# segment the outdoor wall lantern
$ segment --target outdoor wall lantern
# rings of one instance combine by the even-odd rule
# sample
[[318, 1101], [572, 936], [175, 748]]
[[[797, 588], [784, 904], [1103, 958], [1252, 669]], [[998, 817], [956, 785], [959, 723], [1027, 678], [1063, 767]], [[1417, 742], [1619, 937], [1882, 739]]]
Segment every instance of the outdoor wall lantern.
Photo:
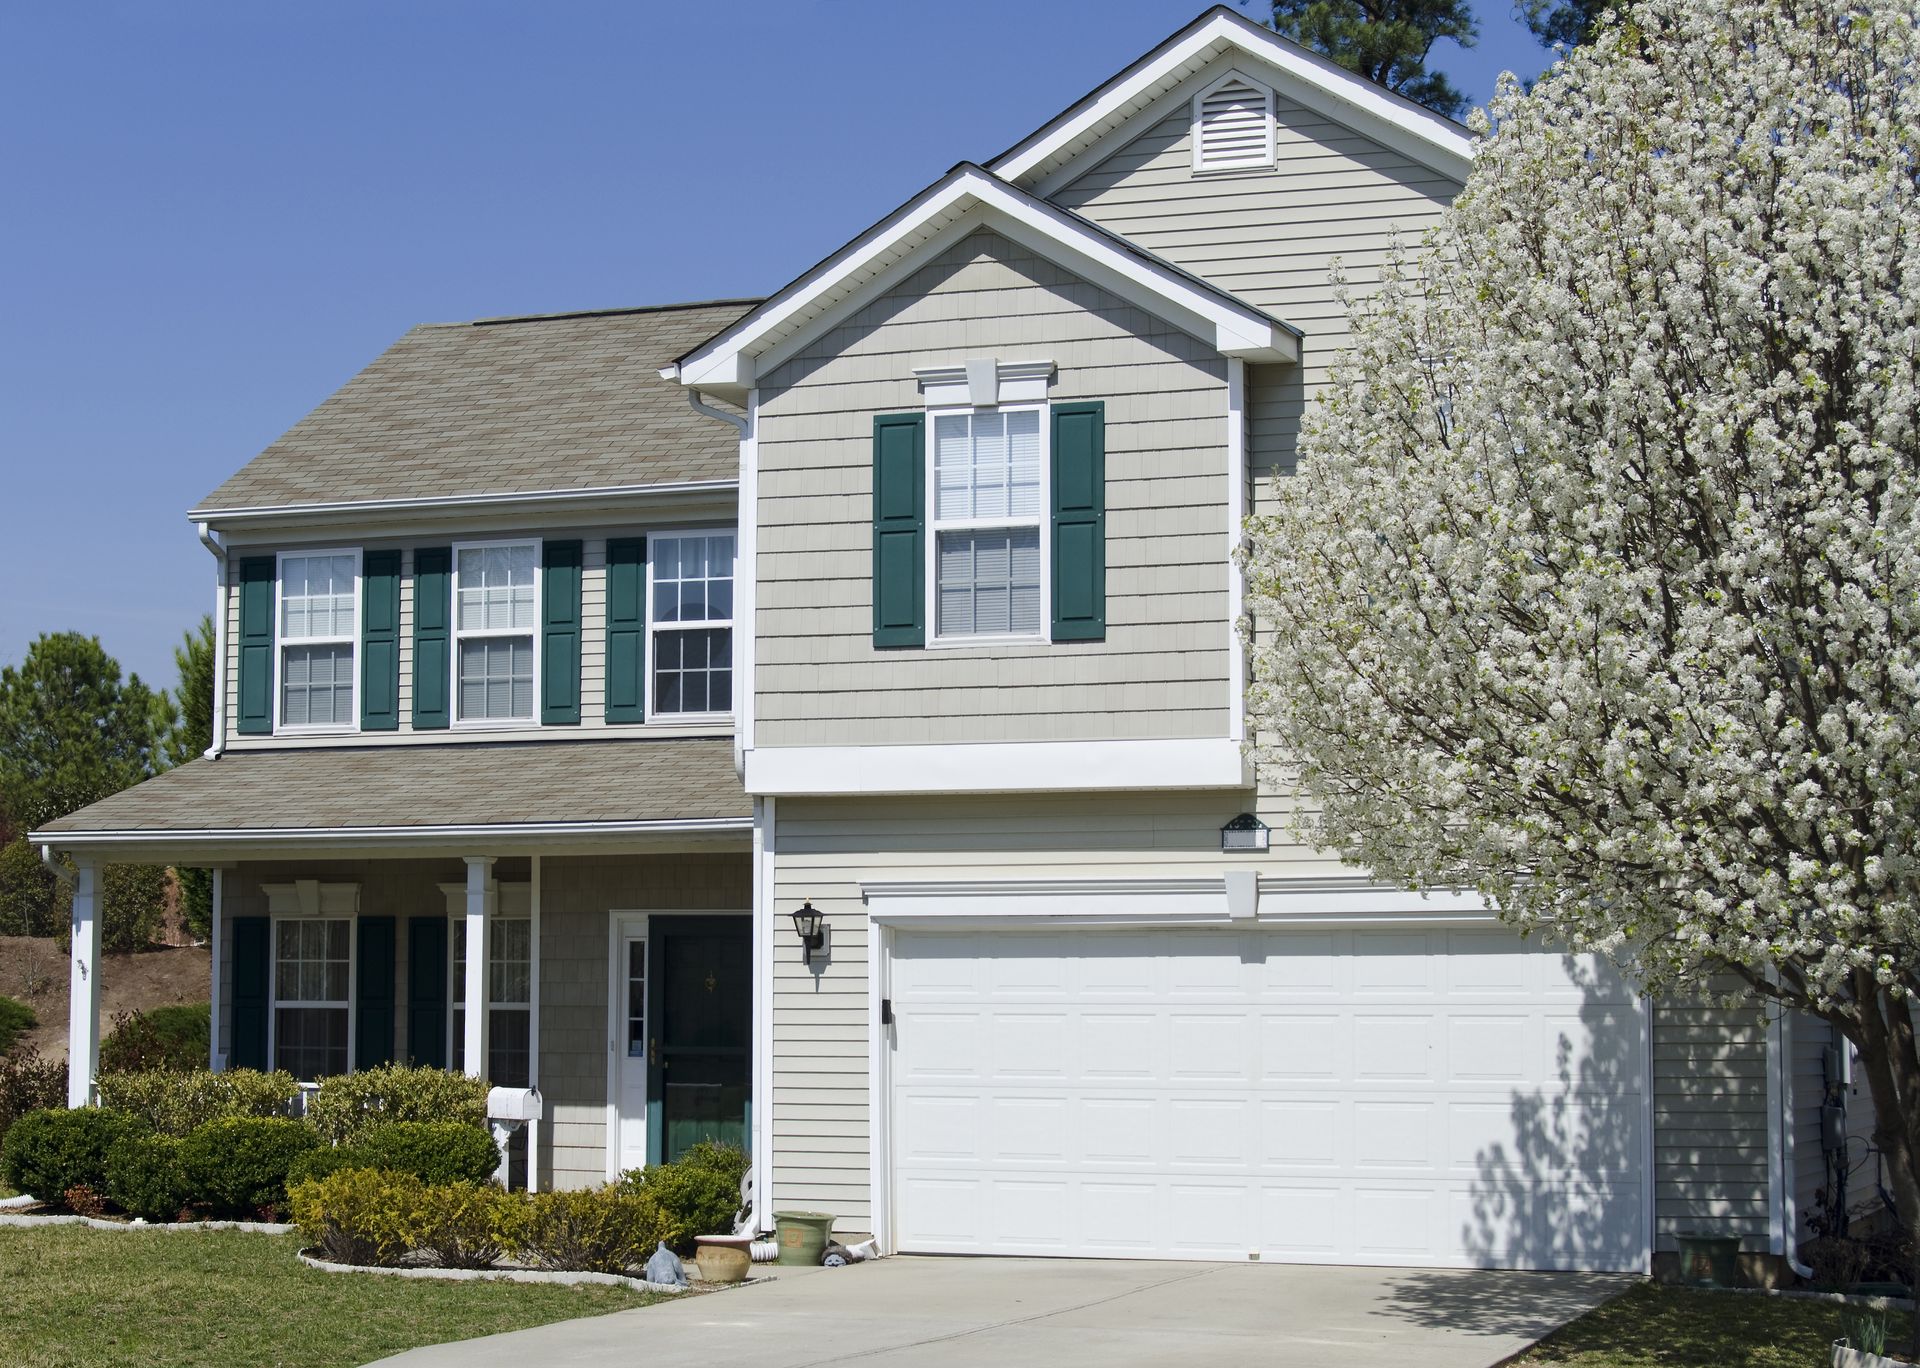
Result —
[[1268, 826], [1251, 813], [1243, 813], [1233, 819], [1221, 828], [1221, 849], [1223, 853], [1269, 850], [1270, 831]]
[[793, 924], [802, 944], [805, 964], [810, 968], [812, 954], [823, 947], [825, 939], [822, 914], [808, 900], [802, 907], [792, 913]]

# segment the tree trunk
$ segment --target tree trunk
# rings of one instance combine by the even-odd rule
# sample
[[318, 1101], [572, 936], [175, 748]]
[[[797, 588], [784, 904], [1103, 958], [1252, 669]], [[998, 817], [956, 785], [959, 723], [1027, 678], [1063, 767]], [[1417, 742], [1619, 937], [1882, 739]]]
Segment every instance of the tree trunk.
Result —
[[[1920, 1294], [1920, 1053], [1917, 1048], [1910, 1000], [1895, 997], [1866, 975], [1859, 975], [1858, 1016], [1829, 1018], [1858, 1049], [1861, 1067], [1876, 1107], [1875, 1146], [1880, 1150], [1896, 1210], [1909, 1238], [1915, 1241], [1911, 1274], [1916, 1292]], [[1920, 1315], [1911, 1319], [1909, 1355], [1920, 1359]]]

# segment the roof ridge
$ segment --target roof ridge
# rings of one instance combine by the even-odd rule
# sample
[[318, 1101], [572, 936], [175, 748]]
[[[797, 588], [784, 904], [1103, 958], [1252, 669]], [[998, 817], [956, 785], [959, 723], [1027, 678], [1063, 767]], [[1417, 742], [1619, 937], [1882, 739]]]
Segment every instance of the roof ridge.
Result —
[[765, 301], [760, 297], [745, 296], [636, 306], [484, 317], [463, 322], [422, 325], [448, 327], [481, 327], [533, 322], [562, 321], [727, 307], [753, 307]]

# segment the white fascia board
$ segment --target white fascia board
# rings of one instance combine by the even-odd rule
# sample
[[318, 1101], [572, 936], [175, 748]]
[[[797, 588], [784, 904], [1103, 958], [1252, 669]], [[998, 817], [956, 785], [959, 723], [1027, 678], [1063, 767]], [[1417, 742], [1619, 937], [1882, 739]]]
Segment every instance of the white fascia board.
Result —
[[1184, 877], [1125, 879], [879, 880], [860, 883], [871, 919], [878, 923], [975, 930], [1013, 917], [1029, 924], [1098, 927], [1187, 925], [1274, 929], [1292, 926], [1401, 924], [1482, 926], [1497, 921], [1497, 915], [1478, 895], [1458, 890], [1438, 890], [1425, 894], [1376, 883], [1361, 875], [1316, 880], [1261, 876], [1257, 918], [1251, 922], [1230, 917], [1225, 874]]
[[1223, 738], [1186, 740], [1114, 740], [879, 746], [759, 747], [746, 751], [745, 788], [754, 796], [774, 796], [1126, 791], [1251, 788], [1251, 773], [1238, 743]]
[[262, 524], [291, 523], [347, 517], [375, 520], [404, 515], [485, 512], [532, 513], [575, 506], [672, 500], [737, 493], [738, 479], [712, 480], [560, 490], [304, 503], [221, 509], [196, 509], [189, 512], [189, 519], [223, 529], [238, 529]]
[[624, 839], [751, 834], [753, 823], [751, 816], [717, 818], [620, 821], [426, 825], [402, 827], [131, 829], [72, 832], [33, 832], [27, 837], [33, 846], [64, 851], [111, 850], [122, 855], [137, 852], [161, 854], [187, 847], [240, 851], [321, 851], [335, 848], [412, 850], [459, 845], [483, 850], [505, 843], [523, 846], [551, 840], [571, 843], [618, 842]]
[[800, 343], [829, 324], [849, 296], [867, 297], [869, 285], [883, 274], [896, 279], [908, 256], [918, 257], [952, 238], [955, 227], [972, 230], [974, 213], [987, 210], [992, 226], [1161, 317], [1179, 309], [1174, 320], [1233, 357], [1279, 363], [1299, 360], [1299, 335], [1251, 308], [1178, 272], [1120, 247], [1086, 222], [1008, 185], [978, 167], [962, 166], [707, 345], [662, 371], [690, 387], [735, 392], [791, 355]]
[[1383, 141], [1433, 169], [1464, 181], [1474, 158], [1474, 138], [1465, 128], [1342, 68], [1240, 15], [1218, 10], [1088, 99], [1081, 107], [1043, 128], [988, 165], [994, 173], [1016, 183], [1051, 183], [1061, 157], [1080, 160], [1089, 147], [1105, 141], [1098, 131], [1117, 123], [1134, 123], [1148, 104], [1159, 106], [1162, 95], [1190, 77], [1198, 67], [1226, 54], [1258, 62], [1273, 74], [1270, 82], [1279, 93]]

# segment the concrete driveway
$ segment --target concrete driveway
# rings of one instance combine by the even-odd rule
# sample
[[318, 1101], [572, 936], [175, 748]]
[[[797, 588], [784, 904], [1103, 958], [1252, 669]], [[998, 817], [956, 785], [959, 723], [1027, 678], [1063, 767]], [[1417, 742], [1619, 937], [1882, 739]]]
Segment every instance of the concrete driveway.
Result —
[[547, 1365], [672, 1368], [734, 1363], [773, 1368], [1045, 1364], [1050, 1368], [1192, 1365], [1420, 1364], [1424, 1368], [1488, 1368], [1636, 1282], [1625, 1276], [1040, 1259], [898, 1257], [844, 1269], [785, 1269], [769, 1281], [662, 1305], [408, 1352], [382, 1362], [407, 1368], [543, 1368]]

